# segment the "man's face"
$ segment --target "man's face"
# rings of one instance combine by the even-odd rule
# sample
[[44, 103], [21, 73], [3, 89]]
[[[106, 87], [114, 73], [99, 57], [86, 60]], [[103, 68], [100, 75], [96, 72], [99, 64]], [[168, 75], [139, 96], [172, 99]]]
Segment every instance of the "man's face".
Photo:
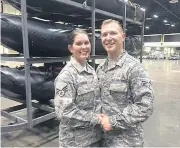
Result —
[[122, 30], [120, 29], [119, 25], [114, 22], [110, 22], [112, 23], [104, 24], [101, 28], [101, 39], [103, 47], [105, 48], [108, 54], [114, 54], [119, 53], [120, 50], [124, 50], [123, 49], [124, 33], [120, 31]]

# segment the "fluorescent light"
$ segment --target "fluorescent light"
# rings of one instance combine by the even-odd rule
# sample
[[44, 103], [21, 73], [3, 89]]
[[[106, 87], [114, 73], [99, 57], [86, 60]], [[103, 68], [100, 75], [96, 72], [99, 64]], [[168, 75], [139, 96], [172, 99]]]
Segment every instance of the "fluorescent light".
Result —
[[164, 19], [164, 23], [167, 23], [169, 21], [165, 20]]
[[146, 20], [151, 20], [153, 18], [146, 18]]
[[169, 3], [177, 3], [179, 1], [177, 0], [169, 0]]
[[176, 24], [171, 24], [171, 27], [174, 27], [175, 25]]
[[149, 29], [149, 26], [144, 27], [147, 29]]
[[165, 24], [166, 26], [170, 26], [170, 24]]
[[142, 7], [143, 8], [139, 8], [143, 11], [147, 10], [146, 9]]
[[153, 15], [154, 18], [158, 18], [158, 15], [154, 14], [156, 15]]

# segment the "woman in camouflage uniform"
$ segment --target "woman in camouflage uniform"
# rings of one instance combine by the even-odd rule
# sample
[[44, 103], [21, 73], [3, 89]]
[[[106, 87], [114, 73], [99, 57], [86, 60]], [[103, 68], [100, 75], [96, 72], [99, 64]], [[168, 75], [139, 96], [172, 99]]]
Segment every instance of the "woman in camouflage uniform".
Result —
[[93, 68], [88, 64], [86, 60], [89, 56], [91, 49], [90, 40], [89, 42], [88, 34], [84, 31], [80, 29], [75, 29], [69, 36], [69, 42], [68, 48], [72, 54], [70, 61], [62, 70], [57, 77], [55, 81], [55, 99], [54, 97], [55, 111], [57, 116], [60, 120], [59, 131], [59, 147], [76, 147], [99, 146], [100, 141], [101, 137], [101, 131], [100, 127], [98, 123], [98, 118], [97, 116], [100, 112], [100, 99], [99, 95], [100, 95], [97, 76]]

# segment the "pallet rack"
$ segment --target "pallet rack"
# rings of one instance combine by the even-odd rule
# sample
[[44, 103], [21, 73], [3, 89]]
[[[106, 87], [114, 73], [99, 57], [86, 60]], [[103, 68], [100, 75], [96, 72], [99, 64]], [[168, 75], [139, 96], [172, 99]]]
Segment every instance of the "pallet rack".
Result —
[[[37, 104], [31, 101], [31, 91], [30, 70], [30, 64], [39, 63], [49, 63], [67, 61], [69, 60], [69, 57], [60, 57], [34, 58], [30, 58], [29, 54], [28, 39], [27, 15], [26, 4], [26, 0], [21, 0], [22, 25], [23, 45], [24, 57], [9, 57], [2, 55], [1, 56], [1, 60], [9, 61], [13, 61], [24, 62], [25, 69], [25, 73], [26, 101], [14, 100], [25, 104], [26, 104], [27, 110], [27, 120], [25, 120], [19, 117], [12, 115], [7, 111], [9, 110], [1, 110], [1, 115], [11, 120], [13, 120], [17, 122], [16, 124], [11, 125], [1, 126], [1, 131], [4, 132], [9, 132], [22, 129], [22, 128], [26, 128], [30, 129], [35, 125], [42, 122], [46, 121], [55, 117], [55, 113], [53, 108], [48, 106]], [[73, 1], [63, 0], [59, 0], [60, 3], [72, 6], [72, 7], [76, 7], [87, 11], [91, 11], [92, 19], [91, 18], [92, 32], [92, 50], [90, 60], [91, 58], [94, 68], [95, 66], [95, 59], [102, 59], [106, 57], [104, 56], [95, 55], [95, 16], [96, 14], [100, 14], [104, 16], [120, 20], [123, 20], [123, 27], [124, 33], [126, 30], [126, 22], [142, 26], [141, 29], [141, 42], [142, 48], [143, 50], [144, 34], [144, 33], [145, 12], [143, 12], [143, 18], [142, 22], [139, 22], [135, 20], [127, 18], [126, 15], [126, 2], [119, 1], [119, 5], [120, 4], [124, 5], [124, 12], [123, 16], [119, 16], [119, 15], [104, 11], [96, 8], [95, 4], [95, 0], [92, 0], [92, 6], [87, 6], [85, 1], [82, 6], [82, 4]], [[32, 119], [32, 107], [36, 107], [38, 108], [50, 112], [47, 114], [35, 119]], [[142, 62], [142, 49], [141, 51], [140, 62]], [[125, 45], [124, 43], [124, 47], [125, 49]], [[10, 109], [13, 110], [13, 108]]]

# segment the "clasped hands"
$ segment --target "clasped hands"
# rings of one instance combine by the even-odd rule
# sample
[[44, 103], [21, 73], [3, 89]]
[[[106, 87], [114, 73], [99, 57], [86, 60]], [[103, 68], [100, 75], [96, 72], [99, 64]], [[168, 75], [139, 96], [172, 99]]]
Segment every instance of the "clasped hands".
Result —
[[104, 114], [99, 114], [97, 115], [98, 117], [98, 123], [101, 124], [101, 125], [105, 131], [109, 131], [112, 130], [112, 125], [111, 127], [110, 121], [108, 116]]

